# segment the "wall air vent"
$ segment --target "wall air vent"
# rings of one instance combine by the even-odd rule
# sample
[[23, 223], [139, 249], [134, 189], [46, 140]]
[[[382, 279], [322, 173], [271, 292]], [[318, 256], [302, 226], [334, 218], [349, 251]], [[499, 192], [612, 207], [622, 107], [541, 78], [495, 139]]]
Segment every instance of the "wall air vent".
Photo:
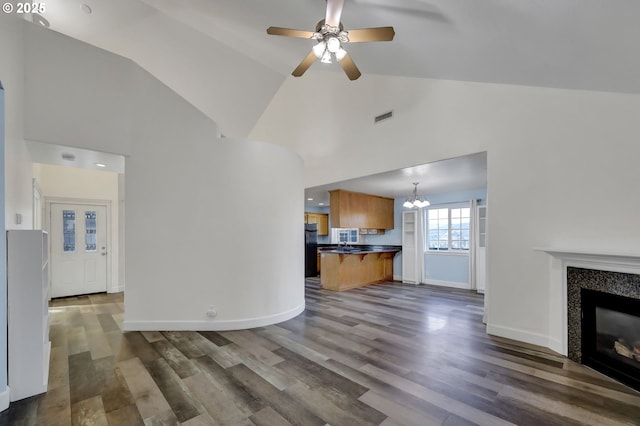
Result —
[[393, 117], [393, 111], [390, 111], [383, 114], [379, 115], [374, 118], [374, 123], [377, 123], [384, 120], [389, 119]]

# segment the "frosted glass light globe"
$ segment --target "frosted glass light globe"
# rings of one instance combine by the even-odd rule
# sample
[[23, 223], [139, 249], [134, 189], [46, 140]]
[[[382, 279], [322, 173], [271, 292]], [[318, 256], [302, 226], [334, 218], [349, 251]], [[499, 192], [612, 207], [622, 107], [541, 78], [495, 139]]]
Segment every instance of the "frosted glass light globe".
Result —
[[327, 44], [327, 48], [331, 53], [335, 53], [341, 48], [341, 44], [338, 38], [334, 37], [330, 37], [326, 42]]

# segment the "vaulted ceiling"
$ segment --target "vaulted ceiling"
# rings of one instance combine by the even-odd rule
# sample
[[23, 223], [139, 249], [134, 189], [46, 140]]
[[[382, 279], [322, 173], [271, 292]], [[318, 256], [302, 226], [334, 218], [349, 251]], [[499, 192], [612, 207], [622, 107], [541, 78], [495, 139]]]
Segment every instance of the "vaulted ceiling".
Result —
[[[392, 25], [397, 35], [392, 42], [348, 44], [348, 51], [366, 78], [367, 74], [416, 77], [616, 92], [640, 93], [640, 27], [637, 23], [640, 7], [638, 0], [557, 0], [553, 1], [455, 0], [346, 0], [341, 18], [346, 29]], [[312, 31], [325, 12], [325, 0], [47, 0], [45, 16], [51, 29], [133, 59], [220, 124], [223, 133], [245, 138], [284, 80], [310, 50], [313, 41], [266, 35], [266, 28], [272, 25]], [[308, 72], [328, 69], [342, 72], [337, 64], [326, 65], [316, 62]]]
[[[393, 25], [396, 35], [392, 42], [347, 44], [346, 48], [362, 72], [361, 79], [346, 84], [361, 85], [369, 75], [411, 77], [640, 94], [640, 24], [640, 0], [519, 0], [345, 0], [342, 22], [346, 29]], [[43, 16], [50, 22], [50, 29], [132, 59], [215, 121], [225, 135], [242, 138], [248, 136], [271, 101], [291, 72], [310, 51], [314, 41], [266, 35], [266, 28], [273, 26], [310, 30], [325, 16], [326, 0], [47, 0]], [[408, 176], [429, 168], [408, 169], [377, 177], [404, 177], [390, 193], [406, 190]], [[337, 64], [321, 64], [318, 60], [307, 73], [322, 71], [343, 72]], [[353, 181], [353, 190], [367, 191], [367, 179]], [[473, 163], [478, 167], [470, 176], [486, 172], [486, 160]], [[431, 176], [421, 181], [434, 181]], [[438, 190], [424, 187], [429, 192]]]

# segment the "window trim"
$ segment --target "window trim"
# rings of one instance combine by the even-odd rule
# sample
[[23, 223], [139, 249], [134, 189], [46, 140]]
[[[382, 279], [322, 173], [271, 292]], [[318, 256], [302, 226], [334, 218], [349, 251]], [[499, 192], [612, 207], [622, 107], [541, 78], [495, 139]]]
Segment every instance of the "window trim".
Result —
[[439, 255], [454, 256], [467, 256], [470, 254], [470, 250], [453, 249], [443, 250], [432, 250], [426, 249], [423, 254], [430, 255], [436, 255], [441, 256]]
[[341, 231], [347, 231], [350, 235], [355, 230], [355, 241], [350, 241], [346, 244], [360, 244], [360, 234], [358, 228], [331, 228], [331, 239], [330, 237], [331, 244], [340, 244], [340, 239], [339, 235]]
[[[423, 245], [425, 254], [436, 254], [459, 255], [468, 255], [472, 250], [471, 244], [472, 240], [471, 232], [472, 232], [471, 226], [472, 222], [471, 217], [472, 213], [468, 203], [464, 202], [459, 202], [455, 203], [452, 203], [433, 205], [425, 209], [423, 213], [424, 231]], [[440, 209], [447, 209], [448, 213], [447, 217], [448, 221], [448, 248], [444, 250], [436, 249], [429, 249], [429, 210], [438, 210]], [[461, 209], [465, 208], [469, 209], [469, 249], [463, 249], [451, 248], [451, 209]]]

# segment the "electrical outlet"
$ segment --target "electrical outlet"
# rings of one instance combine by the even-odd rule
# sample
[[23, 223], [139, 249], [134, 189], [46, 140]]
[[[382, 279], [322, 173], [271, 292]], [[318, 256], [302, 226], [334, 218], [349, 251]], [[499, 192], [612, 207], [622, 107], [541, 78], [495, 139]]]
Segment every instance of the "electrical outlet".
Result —
[[206, 313], [207, 317], [211, 317], [212, 318], [217, 316], [217, 312], [212, 304], [207, 310]]

